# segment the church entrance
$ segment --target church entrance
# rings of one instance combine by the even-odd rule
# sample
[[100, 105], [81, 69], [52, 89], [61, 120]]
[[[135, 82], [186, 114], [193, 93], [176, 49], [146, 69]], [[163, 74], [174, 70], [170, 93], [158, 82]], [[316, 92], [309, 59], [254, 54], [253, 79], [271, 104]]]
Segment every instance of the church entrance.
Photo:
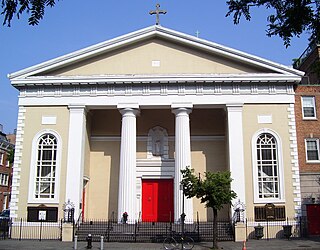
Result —
[[142, 179], [142, 221], [162, 222], [166, 222], [173, 221], [174, 216], [173, 212], [174, 207], [173, 192], [173, 179]]

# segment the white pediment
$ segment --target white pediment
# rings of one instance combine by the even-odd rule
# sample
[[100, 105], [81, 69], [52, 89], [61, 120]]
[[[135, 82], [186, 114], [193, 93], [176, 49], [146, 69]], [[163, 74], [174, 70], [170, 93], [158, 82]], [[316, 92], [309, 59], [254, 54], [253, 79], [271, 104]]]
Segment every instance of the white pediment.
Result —
[[31, 67], [19, 71], [9, 75], [13, 85], [17, 87], [22, 84], [26, 85], [37, 82], [60, 80], [88, 81], [88, 78], [115, 81], [135, 79], [157, 78], [169, 80], [186, 78], [194, 80], [209, 79], [213, 80], [218, 79], [254, 79], [258, 80], [272, 78], [278, 78], [282, 81], [298, 81], [304, 73], [294, 69], [233, 49], [208, 41], [159, 26], [152, 26], [147, 28], [112, 39]]

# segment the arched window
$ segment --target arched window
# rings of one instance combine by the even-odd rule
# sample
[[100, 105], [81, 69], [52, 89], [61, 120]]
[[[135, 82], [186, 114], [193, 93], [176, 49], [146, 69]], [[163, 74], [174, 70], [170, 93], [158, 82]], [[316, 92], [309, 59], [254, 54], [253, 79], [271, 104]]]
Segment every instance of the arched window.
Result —
[[280, 187], [279, 164], [279, 150], [277, 141], [275, 137], [270, 133], [261, 133], [256, 140], [256, 163], [257, 173], [258, 195], [258, 199], [277, 199], [281, 198], [280, 193]]
[[52, 133], [47, 133], [42, 135], [39, 139], [37, 147], [36, 173], [35, 176], [35, 186], [34, 199], [54, 199], [55, 197], [56, 174], [57, 162], [57, 139]]

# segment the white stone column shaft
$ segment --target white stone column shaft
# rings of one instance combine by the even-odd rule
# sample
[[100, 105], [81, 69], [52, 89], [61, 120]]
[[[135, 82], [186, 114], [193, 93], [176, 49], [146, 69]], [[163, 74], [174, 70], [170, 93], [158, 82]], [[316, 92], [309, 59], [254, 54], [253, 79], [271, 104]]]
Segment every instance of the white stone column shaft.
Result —
[[231, 177], [233, 180], [231, 184], [231, 189], [237, 193], [237, 198], [234, 202], [240, 200], [244, 205], [246, 201], [245, 198], [245, 178], [244, 159], [243, 130], [242, 109], [242, 104], [227, 104], [228, 120], [228, 138], [229, 160], [229, 169], [231, 173]]
[[[190, 134], [190, 126], [189, 115], [191, 112], [191, 108], [174, 108], [172, 112], [175, 114], [175, 168], [174, 191], [174, 215], [175, 221], [179, 221], [181, 215], [183, 211], [183, 193], [180, 187], [180, 183], [182, 178], [181, 170], [186, 168], [187, 166], [191, 167], [191, 157]], [[193, 206], [192, 199], [186, 199], [184, 196], [184, 212], [186, 215], [186, 220], [188, 221], [193, 220]]]
[[136, 116], [139, 110], [131, 108], [124, 108], [119, 110], [122, 115], [121, 145], [120, 154], [120, 160], [119, 183], [118, 210], [118, 220], [121, 220], [123, 212], [128, 212], [128, 220], [134, 220], [137, 218], [137, 214], [136, 207], [137, 209], [136, 186]]
[[83, 183], [84, 161], [85, 138], [86, 124], [86, 114], [84, 105], [69, 105], [69, 125], [68, 148], [67, 165], [66, 188], [66, 203], [69, 199], [74, 205], [75, 211], [75, 220], [77, 220], [81, 211], [80, 204], [82, 201]]

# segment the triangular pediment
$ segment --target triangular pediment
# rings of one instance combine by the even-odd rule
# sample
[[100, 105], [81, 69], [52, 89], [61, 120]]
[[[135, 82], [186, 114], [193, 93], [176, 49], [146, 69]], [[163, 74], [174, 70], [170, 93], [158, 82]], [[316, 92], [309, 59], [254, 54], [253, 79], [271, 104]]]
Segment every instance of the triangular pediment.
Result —
[[14, 73], [9, 75], [14, 86], [14, 80], [29, 79], [44, 77], [49, 78], [62, 77], [116, 76], [145, 75], [150, 77], [154, 76], [181, 76], [186, 75], [190, 76], [225, 75], [240, 76], [251, 75], [272, 75], [301, 77], [303, 73], [288, 67], [245, 53], [214, 43], [158, 26], [152, 26], [145, 29], [134, 32], [66, 55], [20, 71]]
[[163, 74], [234, 74], [257, 73], [276, 73], [276, 72], [257, 65], [242, 63], [232, 58], [227, 58], [217, 53], [211, 53], [200, 49], [166, 40], [159, 37], [156, 37], [125, 46], [112, 51], [109, 51], [100, 55], [83, 60], [51, 71], [44, 72], [40, 75], [78, 76], [85, 75], [120, 75], [137, 74], [142, 75]]

